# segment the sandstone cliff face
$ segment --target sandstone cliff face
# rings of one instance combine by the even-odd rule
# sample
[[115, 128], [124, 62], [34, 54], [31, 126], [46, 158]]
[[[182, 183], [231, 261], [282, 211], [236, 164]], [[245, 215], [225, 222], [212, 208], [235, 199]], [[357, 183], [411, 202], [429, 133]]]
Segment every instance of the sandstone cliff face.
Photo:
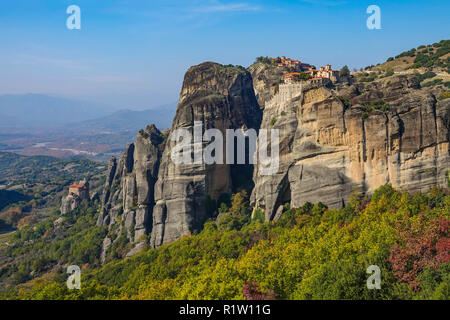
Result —
[[[96, 224], [109, 226], [112, 237], [107, 237], [103, 244], [102, 261], [106, 258], [107, 250], [117, 239], [119, 234], [125, 234], [129, 242], [135, 245], [128, 255], [138, 252], [145, 242], [139, 239], [151, 233], [150, 245], [156, 247], [200, 230], [207, 219], [216, 217], [214, 210], [222, 196], [244, 188], [251, 191], [251, 204], [265, 210], [267, 220], [277, 219], [282, 213], [282, 204], [289, 203], [296, 208], [307, 202], [321, 202], [330, 207], [342, 206], [354, 190], [370, 193], [383, 184], [390, 183], [395, 187], [412, 191], [425, 191], [436, 185], [445, 185], [445, 171], [450, 168], [449, 143], [450, 99], [438, 101], [432, 90], [421, 88], [414, 76], [395, 76], [367, 84], [345, 82], [329, 88], [316, 84], [308, 83], [285, 85], [279, 83], [278, 72], [257, 63], [249, 68], [252, 74], [241, 67], [225, 66], [214, 63], [205, 63], [189, 69], [185, 76], [177, 111], [166, 141], [162, 142], [161, 134], [153, 125], [140, 133], [134, 144], [130, 144], [120, 159], [111, 158], [102, 201], [102, 210]], [[171, 141], [177, 129], [185, 129], [193, 135], [196, 121], [202, 124], [202, 133], [211, 128], [219, 129], [224, 138], [224, 158], [226, 158], [226, 129], [278, 129], [280, 134], [280, 166], [277, 173], [267, 176], [261, 175], [262, 165], [243, 165], [217, 164], [177, 164], [171, 159], [172, 152], [179, 141]], [[202, 141], [198, 143], [204, 149], [209, 142]], [[195, 150], [196, 144], [192, 141], [187, 145]]]
[[[282, 211], [278, 210], [282, 204], [289, 202], [292, 207], [298, 207], [307, 202], [321, 202], [331, 207], [342, 206], [353, 190], [357, 190], [370, 193], [383, 184], [390, 183], [395, 187], [412, 191], [424, 191], [435, 185], [445, 185], [445, 172], [450, 166], [449, 149], [449, 99], [438, 102], [432, 93], [421, 88], [413, 76], [400, 76], [367, 85], [357, 84], [342, 87], [338, 90], [331, 90], [315, 85], [308, 85], [291, 98], [273, 103], [266, 103], [261, 128], [280, 130], [280, 172], [271, 176], [259, 176], [260, 166], [256, 168], [254, 176], [255, 188], [252, 194], [252, 202], [258, 207], [265, 209], [266, 220], [277, 219]], [[369, 110], [368, 104], [381, 99], [385, 104], [381, 110]]]
[[[167, 242], [173, 241], [196, 230], [200, 230], [204, 222], [211, 217], [212, 212], [208, 212], [207, 207], [209, 201], [217, 200], [221, 195], [230, 193], [242, 183], [242, 178], [249, 169], [239, 165], [215, 164], [175, 164], [171, 159], [171, 152], [177, 142], [171, 141], [174, 131], [181, 128], [187, 129], [192, 135], [195, 121], [201, 121], [204, 133], [207, 129], [214, 128], [220, 130], [224, 137], [224, 146], [226, 142], [225, 133], [226, 129], [252, 128], [258, 129], [261, 117], [261, 113], [254, 94], [251, 75], [244, 69], [237, 67], [228, 67], [213, 63], [204, 63], [189, 69], [185, 76], [177, 111], [162, 159], [157, 182], [155, 186], [155, 199], [156, 203], [153, 214], [153, 228], [151, 240], [151, 245], [155, 247]], [[251, 170], [247, 182], [251, 179]], [[208, 143], [203, 142], [203, 147]]]
[[[151, 233], [154, 201], [154, 185], [156, 181], [159, 165], [163, 140], [160, 132], [154, 125], [150, 125], [139, 133], [135, 143], [129, 144], [118, 162], [114, 157], [109, 161], [107, 178], [105, 183], [102, 201], [102, 208], [97, 221], [97, 226], [109, 226], [111, 230], [114, 225], [116, 232], [116, 238], [121, 232], [125, 232], [126, 236], [131, 243], [135, 243], [140, 242], [143, 236]], [[104, 256], [107, 248], [113, 243], [112, 239], [105, 239], [102, 256]]]

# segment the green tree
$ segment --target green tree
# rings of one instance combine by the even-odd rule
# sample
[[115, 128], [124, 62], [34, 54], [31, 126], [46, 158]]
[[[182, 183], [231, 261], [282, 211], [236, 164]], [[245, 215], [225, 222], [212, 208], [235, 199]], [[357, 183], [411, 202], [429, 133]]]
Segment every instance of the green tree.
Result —
[[340, 69], [339, 74], [342, 77], [346, 77], [350, 75], [350, 71], [347, 65], [346, 65]]

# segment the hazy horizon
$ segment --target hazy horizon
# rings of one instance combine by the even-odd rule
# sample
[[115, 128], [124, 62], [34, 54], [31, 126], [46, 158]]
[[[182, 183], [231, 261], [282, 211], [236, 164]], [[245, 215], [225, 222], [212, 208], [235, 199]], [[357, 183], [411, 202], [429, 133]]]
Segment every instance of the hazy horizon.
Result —
[[111, 97], [112, 102], [110, 103], [107, 101], [110, 99], [105, 99], [101, 97], [89, 96], [76, 96], [55, 94], [49, 93], [29, 92], [27, 93], [4, 93], [0, 94], [0, 98], [5, 97], [17, 97], [36, 96], [53, 98], [58, 99], [71, 100], [75, 102], [82, 102], [94, 104], [101, 108], [105, 108], [109, 110], [105, 115], [112, 114], [121, 111], [138, 111], [157, 110], [165, 107], [172, 106], [176, 107], [177, 103], [177, 99], [173, 99], [173, 101], [166, 103], [156, 104], [152, 104], [151, 99], [147, 105], [135, 105], [130, 102], [121, 103], [117, 101], [114, 102], [113, 97]]
[[[132, 1], [120, 0], [103, 3], [81, 0], [41, 2], [20, 0], [0, 3], [0, 21], [2, 49], [0, 53], [0, 66], [3, 75], [0, 79], [0, 95], [33, 93], [94, 102], [110, 106], [112, 112], [121, 109], [142, 110], [177, 101], [185, 72], [191, 66], [207, 61], [248, 66], [259, 56], [288, 56], [317, 66], [331, 63], [335, 69], [347, 65], [352, 69], [383, 62], [389, 57], [423, 44], [429, 44], [448, 38], [449, 21], [446, 17], [450, 4], [439, 1], [395, 1], [378, 1], [374, 3], [381, 8], [382, 29], [369, 31], [366, 26], [368, 1], [332, 1], [298, 0], [275, 1], [261, 0], [226, 1], [208, 0], [183, 1], [179, 0]], [[74, 4], [81, 8], [81, 30], [70, 30], [66, 28], [67, 7]]]

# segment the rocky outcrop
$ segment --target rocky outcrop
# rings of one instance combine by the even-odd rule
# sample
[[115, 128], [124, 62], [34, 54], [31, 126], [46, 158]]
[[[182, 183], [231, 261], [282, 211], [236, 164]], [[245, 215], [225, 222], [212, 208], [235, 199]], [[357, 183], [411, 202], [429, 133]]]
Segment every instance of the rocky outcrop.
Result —
[[270, 176], [260, 176], [261, 164], [254, 173], [255, 187], [252, 194], [252, 203], [265, 210], [267, 220], [274, 219], [280, 206], [288, 201], [292, 207], [298, 207], [307, 202], [321, 202], [331, 207], [337, 207], [343, 205], [353, 190], [370, 193], [383, 184], [390, 183], [395, 187], [405, 189], [412, 192], [426, 190], [436, 185], [445, 185], [445, 170], [449, 168], [449, 99], [438, 102], [432, 93], [421, 88], [414, 76], [399, 76], [366, 85], [358, 84], [342, 87], [338, 90], [330, 90], [320, 85], [309, 85], [299, 89], [298, 94], [272, 104], [266, 103], [261, 129], [278, 129], [280, 133], [280, 169], [277, 174]]
[[139, 243], [143, 237], [151, 232], [154, 201], [154, 187], [157, 177], [163, 143], [163, 138], [160, 132], [154, 125], [150, 125], [145, 130], [141, 130], [136, 139], [135, 143], [129, 144], [119, 161], [114, 157], [109, 161], [107, 177], [102, 198], [102, 208], [97, 221], [97, 226], [109, 226], [109, 230], [115, 230], [115, 239], [105, 239], [102, 257], [106, 257], [106, 250], [123, 232], [130, 243]]
[[61, 205], [60, 209], [62, 216], [76, 209], [80, 206], [83, 201], [90, 201], [89, 192], [89, 181], [85, 178], [76, 185], [69, 186], [69, 191], [68, 195], [63, 197], [61, 201]]
[[108, 236], [104, 238], [102, 245], [102, 249], [100, 257], [101, 262], [104, 263], [106, 260], [106, 256], [109, 249], [112, 243], [111, 239]]
[[97, 201], [100, 201], [100, 196], [98, 192], [94, 192], [90, 198], [90, 201], [93, 203]]
[[[177, 142], [171, 140], [176, 129], [186, 129], [193, 134], [195, 120], [201, 122], [202, 133], [211, 128], [219, 129], [224, 138], [224, 146], [226, 142], [226, 129], [258, 129], [261, 117], [261, 112], [255, 97], [250, 73], [241, 67], [231, 66], [224, 66], [214, 63], [204, 63], [189, 69], [185, 76], [178, 107], [163, 156], [157, 182], [155, 186], [155, 197], [156, 205], [154, 210], [151, 243], [153, 247], [176, 240], [182, 236], [200, 230], [206, 220], [215, 214], [208, 204], [218, 200], [222, 195], [227, 194], [251, 181], [252, 167], [243, 165], [219, 164], [177, 164], [172, 161], [171, 154]], [[202, 142], [203, 148], [208, 143]], [[189, 146], [195, 147], [192, 141]], [[226, 158], [226, 149], [223, 156]]]
[[82, 201], [81, 200], [78, 196], [69, 194], [69, 195], [66, 196], [62, 198], [60, 210], [62, 215], [64, 215], [74, 210], [79, 207]]

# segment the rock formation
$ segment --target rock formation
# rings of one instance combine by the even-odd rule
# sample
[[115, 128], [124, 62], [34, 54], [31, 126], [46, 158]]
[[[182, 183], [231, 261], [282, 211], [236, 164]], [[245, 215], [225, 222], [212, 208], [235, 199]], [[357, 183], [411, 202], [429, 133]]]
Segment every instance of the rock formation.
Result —
[[81, 203], [81, 200], [76, 196], [70, 195], [70, 194], [62, 198], [60, 210], [62, 215], [64, 215], [78, 208]]
[[279, 207], [288, 201], [292, 207], [298, 207], [307, 202], [321, 202], [331, 207], [337, 207], [343, 205], [353, 190], [370, 193], [383, 184], [390, 183], [397, 188], [402, 188], [412, 192], [424, 191], [435, 185], [445, 185], [445, 170], [449, 168], [449, 100], [439, 101], [427, 90], [422, 90], [414, 76], [396, 76], [383, 81], [364, 85], [360, 83], [331, 90], [319, 85], [309, 85], [301, 89], [291, 98], [271, 104], [266, 102], [261, 128], [278, 129], [280, 133], [280, 171], [271, 177], [258, 175], [261, 165], [256, 169], [254, 174], [255, 186], [252, 196], [252, 203], [265, 210], [266, 220], [277, 219], [280, 213]]
[[[435, 185], [445, 185], [445, 172], [450, 166], [449, 145], [450, 99], [438, 101], [431, 89], [421, 87], [413, 75], [394, 76], [367, 84], [345, 82], [326, 87], [318, 83], [280, 84], [281, 71], [260, 63], [253, 64], [248, 71], [241, 67], [223, 65], [207, 62], [191, 68], [186, 73], [175, 118], [164, 142], [161, 134], [153, 125], [139, 133], [135, 143], [129, 145], [120, 159], [111, 158], [102, 199], [102, 209], [97, 222], [98, 226], [109, 226], [110, 234], [104, 241], [102, 256], [104, 262], [107, 249], [114, 244], [120, 234], [125, 234], [129, 242], [135, 245], [128, 255], [138, 252], [144, 245], [143, 236], [151, 233], [150, 245], [156, 247], [199, 231], [207, 219], [215, 217], [215, 211], [223, 196], [244, 188], [251, 192], [251, 204], [265, 211], [266, 220], [277, 219], [283, 213], [282, 204], [289, 203], [296, 208], [307, 202], [321, 202], [330, 207], [342, 207], [355, 189], [369, 194], [385, 183], [413, 192], [425, 191]], [[280, 166], [277, 173], [267, 176], [260, 175], [262, 164], [253, 165], [191, 163], [177, 164], [170, 158], [179, 141], [174, 140], [177, 129], [185, 129], [194, 136], [195, 121], [202, 125], [202, 133], [211, 128], [219, 129], [226, 141], [226, 129], [279, 129]], [[191, 158], [195, 157], [197, 147], [205, 147], [209, 142], [201, 140], [196, 143], [190, 140]]]
[[82, 201], [90, 201], [89, 190], [89, 183], [86, 178], [76, 184], [70, 186], [69, 189], [68, 195], [63, 197], [61, 202], [61, 206], [60, 210], [62, 215], [64, 215], [74, 210], [79, 207]]
[[[116, 240], [122, 231], [125, 233], [128, 240], [132, 243], [140, 242], [143, 237], [151, 232], [152, 224], [152, 216], [154, 204], [154, 187], [157, 177], [163, 142], [163, 138], [160, 132], [154, 125], [150, 125], [139, 133], [135, 142], [127, 146], [125, 152], [121, 157], [119, 161], [114, 157], [109, 161], [107, 178], [105, 184], [102, 199], [102, 208], [97, 221], [97, 226], [109, 226], [110, 230], [114, 227], [116, 232], [115, 236]], [[104, 244], [104, 249], [111, 244], [111, 239], [105, 239]]]
[[220, 129], [226, 141], [226, 129], [258, 129], [261, 117], [261, 113], [253, 91], [252, 78], [249, 72], [242, 68], [233, 66], [229, 67], [214, 63], [204, 63], [189, 69], [185, 76], [177, 111], [163, 156], [157, 182], [155, 186], [155, 198], [156, 204], [153, 217], [153, 229], [151, 241], [151, 246], [158, 246], [164, 243], [176, 240], [182, 236], [201, 229], [203, 223], [214, 214], [207, 209], [208, 201], [218, 200], [221, 195], [228, 194], [245, 183], [247, 172], [247, 182], [251, 180], [251, 174], [252, 168], [246, 168], [242, 165], [213, 164], [175, 164], [171, 159], [171, 153], [176, 141], [172, 141], [172, 134], [176, 129], [183, 128], [193, 133], [194, 121], [200, 121], [204, 131], [211, 128]]

